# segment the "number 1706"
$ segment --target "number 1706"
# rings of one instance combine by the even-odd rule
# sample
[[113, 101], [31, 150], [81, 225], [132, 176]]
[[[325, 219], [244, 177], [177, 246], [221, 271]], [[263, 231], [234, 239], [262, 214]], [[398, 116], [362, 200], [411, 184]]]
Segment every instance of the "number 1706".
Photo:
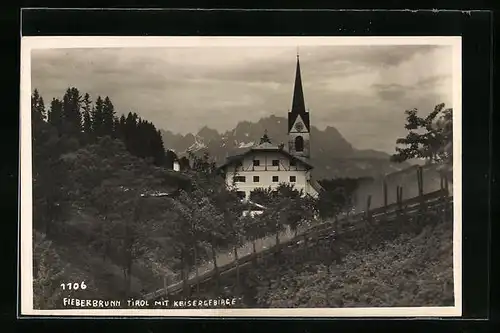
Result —
[[66, 283], [60, 284], [62, 290], [76, 290], [80, 289], [85, 290], [87, 287], [84, 281], [80, 282], [82, 283]]

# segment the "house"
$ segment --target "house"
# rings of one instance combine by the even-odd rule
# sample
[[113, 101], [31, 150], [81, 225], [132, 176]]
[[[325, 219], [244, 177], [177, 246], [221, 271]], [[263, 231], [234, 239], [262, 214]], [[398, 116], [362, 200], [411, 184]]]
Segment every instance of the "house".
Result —
[[175, 159], [173, 162], [173, 170], [176, 171], [180, 171], [180, 164], [178, 159]]
[[251, 191], [257, 188], [275, 188], [282, 183], [293, 185], [295, 189], [300, 190], [305, 194], [317, 197], [321, 186], [310, 177], [313, 166], [310, 161], [310, 123], [309, 112], [306, 110], [302, 86], [299, 57], [297, 55], [295, 82], [292, 103], [292, 108], [288, 113], [288, 145], [273, 143], [265, 132], [258, 145], [251, 147], [244, 153], [228, 157], [225, 163], [219, 167], [225, 177], [227, 185], [235, 185], [241, 198], [249, 199]]
[[166, 163], [165, 163], [167, 168], [174, 171], [181, 172], [179, 171], [184, 171], [190, 168], [189, 161], [185, 156], [179, 158], [179, 157], [173, 150], [169, 149], [168, 148], [165, 155]]

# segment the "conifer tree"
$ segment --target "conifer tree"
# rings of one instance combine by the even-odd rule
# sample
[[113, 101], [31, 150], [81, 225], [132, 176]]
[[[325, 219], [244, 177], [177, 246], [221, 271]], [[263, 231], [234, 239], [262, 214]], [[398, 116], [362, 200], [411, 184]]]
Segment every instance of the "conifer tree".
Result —
[[114, 107], [109, 97], [107, 96], [106, 96], [103, 103], [102, 114], [102, 127], [103, 135], [111, 135], [113, 134], [114, 122], [115, 112]]
[[169, 149], [169, 150], [166, 151], [165, 155], [165, 159], [164, 163], [165, 167], [169, 169], [173, 169], [174, 161], [178, 160], [178, 158], [174, 151], [173, 151]]
[[[155, 135], [154, 156], [154, 160], [155, 164], [159, 166], [164, 165], [165, 161], [165, 150], [161, 133], [158, 129], [157, 131], [153, 132]], [[155, 130], [154, 126], [153, 125], [153, 130]]]
[[61, 100], [54, 98], [51, 102], [50, 108], [48, 114], [48, 122], [52, 125], [53, 125], [60, 133], [62, 129], [63, 111], [63, 105]]
[[116, 134], [118, 138], [120, 138], [124, 143], [125, 141], [125, 129], [126, 119], [124, 114], [122, 114], [118, 120], [118, 123], [115, 125], [117, 126], [115, 130], [116, 130], [117, 134]]
[[137, 141], [138, 123], [138, 117], [136, 113], [129, 112], [125, 121], [124, 128], [124, 138], [127, 149], [130, 153], [136, 156], [139, 156], [138, 151], [140, 151], [140, 146]]
[[39, 93], [37, 89], [35, 89], [32, 94], [31, 99], [31, 107], [33, 111], [36, 108], [38, 101], [40, 97]]
[[63, 103], [62, 112], [63, 116], [64, 130], [72, 134], [76, 134], [81, 132], [82, 124], [82, 117], [80, 109], [81, 108], [82, 98], [77, 88], [72, 87], [67, 89], [65, 94], [63, 97]]
[[113, 124], [113, 132], [112, 134], [113, 138], [119, 138], [120, 136], [120, 126], [119, 119], [118, 117], [114, 117]]
[[104, 102], [100, 95], [98, 97], [92, 110], [92, 117], [93, 131], [96, 136], [99, 137], [103, 136], [103, 112]]
[[46, 113], [43, 99], [39, 93], [37, 89], [35, 89], [32, 95], [31, 101], [32, 111], [32, 117], [35, 118], [43, 120], [47, 119], [46, 118]]
[[89, 135], [92, 131], [92, 121], [91, 116], [92, 108], [90, 96], [88, 93], [86, 93], [83, 100], [83, 107], [82, 105], [83, 112], [82, 117], [83, 115], [83, 131]]

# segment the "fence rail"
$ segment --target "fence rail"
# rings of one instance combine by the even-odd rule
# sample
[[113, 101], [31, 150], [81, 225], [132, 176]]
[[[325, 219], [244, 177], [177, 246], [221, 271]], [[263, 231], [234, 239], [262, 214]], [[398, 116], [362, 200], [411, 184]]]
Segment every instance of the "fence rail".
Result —
[[[371, 221], [376, 222], [382, 220], [391, 220], [403, 214], [407, 216], [411, 216], [419, 213], [423, 209], [431, 209], [435, 207], [443, 205], [446, 207], [453, 202], [453, 198], [449, 196], [447, 187], [439, 190], [403, 201], [400, 199], [395, 203], [370, 210], [370, 198], [368, 198], [367, 207], [366, 211], [357, 214], [352, 216], [346, 216], [336, 221], [329, 221], [311, 226], [300, 227], [295, 233], [288, 229], [280, 233], [279, 244], [276, 243], [276, 235], [271, 235], [259, 240], [264, 245], [255, 250], [251, 241], [238, 249], [240, 253], [237, 261], [234, 257], [226, 263], [218, 267], [219, 275], [222, 276], [231, 273], [238, 267], [240, 269], [248, 265], [259, 256], [262, 258], [276, 252], [277, 248], [297, 245], [299, 241], [305, 239], [312, 240], [332, 231], [335, 226], [341, 226], [342, 230], [350, 231], [355, 230], [361, 221]], [[208, 281], [214, 277], [216, 273], [213, 262], [208, 262], [200, 266], [196, 267], [195, 272], [191, 272], [187, 282], [180, 280], [175, 280], [170, 283], [166, 280], [163, 288], [144, 296], [145, 299], [152, 300], [169, 295], [177, 294], [183, 290], [184, 286], [190, 288], [195, 285]]]

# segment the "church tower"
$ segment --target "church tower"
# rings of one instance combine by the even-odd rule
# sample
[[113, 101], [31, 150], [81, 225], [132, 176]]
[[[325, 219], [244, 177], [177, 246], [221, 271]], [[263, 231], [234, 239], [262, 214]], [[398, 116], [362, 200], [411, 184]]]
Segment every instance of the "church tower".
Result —
[[288, 114], [288, 150], [292, 155], [308, 159], [310, 156], [310, 127], [309, 112], [306, 110], [301, 78], [299, 55], [297, 54], [296, 72], [295, 79], [292, 103], [292, 108]]

